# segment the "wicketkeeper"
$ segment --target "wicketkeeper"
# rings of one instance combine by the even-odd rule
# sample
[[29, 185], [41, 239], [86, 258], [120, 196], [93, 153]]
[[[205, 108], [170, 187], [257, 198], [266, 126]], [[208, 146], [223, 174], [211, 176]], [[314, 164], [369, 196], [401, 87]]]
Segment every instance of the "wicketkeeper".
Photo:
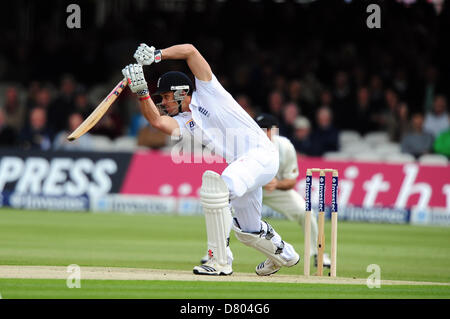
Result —
[[[294, 188], [296, 184], [299, 173], [296, 150], [288, 138], [278, 135], [278, 123], [276, 118], [269, 114], [262, 114], [255, 119], [260, 127], [266, 130], [268, 136], [276, 146], [279, 152], [279, 169], [275, 177], [268, 184], [263, 187], [263, 204], [284, 215], [290, 220], [299, 223], [303, 229], [305, 214], [305, 200]], [[318, 230], [317, 219], [313, 210], [311, 213], [311, 253], [314, 257], [316, 267], [317, 267], [318, 239]], [[328, 254], [324, 253], [323, 266], [328, 268], [332, 265]]]
[[[278, 172], [279, 158], [277, 149], [257, 124], [239, 105], [218, 81], [207, 62], [195, 47], [189, 44], [177, 45], [161, 50], [141, 44], [134, 55], [139, 64], [130, 64], [121, 71], [128, 80], [130, 89], [138, 95], [141, 111], [152, 126], [167, 134], [180, 137], [190, 135], [212, 150], [216, 154], [221, 155], [229, 164], [221, 175], [207, 170], [203, 175], [200, 197], [206, 221], [209, 260], [204, 264], [193, 268], [194, 274], [215, 275], [231, 275], [233, 256], [227, 244], [232, 226], [238, 240], [266, 255], [267, 259], [256, 267], [256, 274], [261, 275], [269, 275], [276, 272], [283, 266], [290, 267], [298, 263], [300, 256], [289, 243], [283, 241], [280, 235], [266, 222], [261, 220], [262, 198], [262, 186], [270, 182]], [[188, 76], [180, 72], [167, 72], [159, 78], [156, 93], [163, 99], [159, 105], [163, 114], [159, 110], [150, 97], [142, 66], [160, 62], [167, 59], [178, 59], [185, 60], [195, 78], [195, 89]], [[233, 220], [231, 214], [231, 207], [234, 213]]]

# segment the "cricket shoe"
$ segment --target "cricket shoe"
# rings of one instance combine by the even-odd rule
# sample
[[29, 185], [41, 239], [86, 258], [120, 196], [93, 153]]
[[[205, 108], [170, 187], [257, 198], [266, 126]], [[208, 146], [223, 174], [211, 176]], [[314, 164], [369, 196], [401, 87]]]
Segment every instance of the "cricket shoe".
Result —
[[209, 259], [209, 257], [207, 253], [201, 260], [200, 262], [201, 264], [205, 264]]
[[221, 265], [216, 262], [214, 258], [210, 258], [212, 259], [207, 260], [204, 264], [197, 266], [194, 267], [193, 272], [194, 274], [201, 275], [230, 275], [233, 273], [231, 264]]
[[[228, 245], [227, 250], [227, 260], [229, 265], [232, 265], [233, 259], [233, 255]], [[204, 264], [208, 262], [208, 260], [213, 257], [210, 257], [210, 256], [208, 252], [201, 258], [200, 263], [200, 264]]]
[[[263, 262], [262, 262], [258, 265], [256, 267], [255, 271], [257, 275], [262, 276], [266, 276], [271, 275], [277, 272], [283, 267], [275, 263], [272, 259], [268, 258]], [[297, 264], [300, 260], [300, 256], [295, 252], [294, 251], [295, 255], [294, 258], [293, 258], [286, 263], [285, 267], [291, 267]]]
[[[326, 253], [324, 253], [323, 256], [323, 267], [330, 268], [331, 266], [331, 261], [329, 255]], [[318, 265], [318, 256], [316, 255], [314, 255], [315, 267], [319, 266]]]

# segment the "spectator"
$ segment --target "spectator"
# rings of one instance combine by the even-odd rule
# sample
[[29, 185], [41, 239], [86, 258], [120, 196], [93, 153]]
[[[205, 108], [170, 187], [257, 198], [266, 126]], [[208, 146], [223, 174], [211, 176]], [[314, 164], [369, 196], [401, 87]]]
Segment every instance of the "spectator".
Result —
[[372, 106], [374, 111], [377, 112], [381, 111], [383, 109], [384, 103], [383, 81], [379, 75], [373, 75], [370, 79], [370, 84], [369, 88], [370, 96], [370, 103]]
[[273, 115], [280, 121], [282, 118], [282, 109], [284, 101], [283, 95], [281, 91], [275, 90], [270, 93], [268, 99], [268, 104], [269, 112]]
[[74, 103], [75, 95], [76, 83], [74, 78], [70, 75], [65, 75], [62, 79], [60, 85], [60, 90], [59, 95], [50, 106], [48, 116], [49, 122], [53, 131], [58, 132], [64, 130], [69, 116], [75, 109]]
[[[331, 91], [327, 89], [324, 89], [320, 94], [320, 101], [319, 108], [323, 108], [322, 107], [326, 108], [333, 109], [333, 95]], [[301, 114], [305, 116], [309, 119], [313, 119], [315, 116], [316, 111], [315, 109], [311, 109], [306, 113]], [[343, 111], [345, 114], [345, 110], [340, 110]]]
[[277, 74], [274, 79], [274, 91], [272, 92], [278, 92], [282, 95], [284, 91], [287, 86], [286, 80], [285, 76], [281, 75], [282, 74]]
[[26, 105], [25, 103], [26, 107], [27, 110], [31, 110], [36, 104], [36, 100], [37, 94], [39, 91], [41, 87], [39, 82], [37, 81], [32, 81], [28, 88], [27, 94]]
[[424, 130], [432, 134], [435, 138], [450, 127], [449, 113], [447, 111], [447, 103], [446, 99], [444, 95], [437, 95], [434, 100], [433, 107], [433, 111], [426, 114], [425, 119], [424, 126]]
[[335, 85], [333, 93], [336, 103], [341, 106], [348, 106], [351, 93], [347, 72], [340, 71], [336, 73], [335, 78]]
[[7, 124], [4, 111], [1, 107], [0, 110], [0, 146], [2, 147], [6, 146], [10, 146], [10, 147], [15, 145], [17, 138], [17, 133], [14, 129], [14, 128]]
[[67, 136], [77, 128], [84, 120], [83, 116], [79, 113], [72, 113], [69, 117], [68, 122], [67, 129], [62, 131], [58, 133], [54, 140], [53, 145], [54, 150], [80, 151], [89, 151], [93, 149], [92, 137], [89, 132], [83, 135], [77, 139], [73, 141], [68, 141]]
[[311, 141], [311, 128], [310, 121], [306, 117], [300, 116], [295, 119], [294, 124], [295, 131], [292, 140], [293, 145], [298, 153], [306, 155], [311, 155], [312, 142]]
[[400, 99], [405, 99], [407, 95], [409, 87], [408, 78], [407, 74], [404, 68], [399, 68], [395, 73], [392, 83], [393, 87], [398, 94]]
[[347, 128], [358, 131], [361, 134], [366, 134], [367, 132], [374, 131], [376, 127], [376, 124], [374, 120], [374, 116], [373, 111], [370, 104], [370, 100], [369, 91], [367, 87], [360, 87], [357, 92], [357, 97], [355, 109], [355, 113], [351, 117], [350, 125]]
[[444, 155], [448, 157], [450, 160], [450, 129], [449, 129], [441, 133], [440, 134], [436, 139], [433, 146], [435, 153]]
[[332, 108], [333, 96], [330, 90], [325, 89], [325, 90], [322, 91], [320, 95], [320, 99], [321, 107], [326, 107], [331, 109]]
[[118, 103], [114, 103], [105, 115], [101, 119], [91, 131], [92, 134], [97, 135], [103, 135], [109, 137], [110, 139], [114, 139], [124, 134], [125, 130], [123, 119], [118, 110]]
[[148, 124], [140, 129], [138, 133], [137, 140], [137, 146], [144, 146], [153, 149], [159, 149], [164, 147], [168, 145], [168, 141], [170, 140], [170, 136], [163, 133], [159, 130], [154, 128]]
[[94, 108], [88, 101], [87, 95], [85, 91], [84, 90], [80, 90], [75, 94], [74, 105], [74, 112], [81, 114], [82, 118], [85, 119], [90, 115]]
[[353, 113], [353, 110], [351, 108], [354, 104], [354, 102], [348, 78], [348, 74], [342, 71], [338, 71], [335, 76], [335, 85], [333, 91], [333, 104], [331, 108], [336, 115], [337, 113], [336, 122], [337, 127], [348, 127], [351, 122], [351, 118], [347, 115]]
[[302, 91], [302, 113], [305, 114], [304, 109], [309, 108], [317, 104], [317, 99], [321, 91], [323, 86], [318, 79], [315, 73], [311, 69], [310, 71], [306, 71], [306, 73], [303, 77], [301, 82], [303, 86]]
[[297, 116], [299, 115], [298, 106], [296, 103], [290, 102], [283, 107], [283, 116], [281, 122], [280, 120], [279, 131], [280, 135], [284, 136], [291, 140], [293, 136], [294, 130], [294, 122]]
[[432, 150], [433, 142], [433, 136], [429, 133], [424, 131], [424, 116], [420, 113], [416, 113], [412, 116], [411, 123], [411, 131], [403, 136], [401, 140], [401, 148], [402, 152], [412, 154], [417, 158], [424, 154], [428, 153]]
[[377, 115], [378, 129], [388, 132], [391, 141], [395, 139], [395, 132], [397, 128], [397, 116], [399, 101], [397, 93], [392, 89], [387, 89], [385, 92], [385, 97], [386, 105], [384, 109]]
[[438, 71], [434, 66], [431, 65], [427, 67], [425, 75], [425, 82], [424, 86], [423, 99], [424, 113], [426, 114], [432, 111], [433, 102], [435, 99], [435, 95], [437, 87]]
[[34, 95], [33, 101], [30, 101], [29, 107], [30, 107], [27, 111], [26, 117], [28, 117], [31, 110], [38, 107], [44, 109], [47, 113], [47, 117], [51, 111], [50, 109], [52, 101], [52, 98], [50, 90], [48, 87], [40, 87]]
[[[29, 128], [30, 122], [29, 120], [32, 110], [38, 108], [43, 109], [46, 113], [46, 120], [47, 124], [50, 113], [50, 107], [52, 102], [52, 98], [51, 93], [49, 88], [45, 86], [43, 87], [39, 86], [35, 92], [33, 92], [33, 98], [29, 100], [29, 102], [27, 105], [27, 109], [25, 110], [23, 128]], [[24, 129], [21, 130], [20, 132]]]
[[38, 107], [39, 107], [43, 108], [47, 110], [50, 108], [52, 100], [52, 96], [49, 88], [47, 87], [43, 87], [37, 92], [36, 97], [36, 102], [33, 108]]
[[310, 109], [311, 107], [310, 105], [304, 97], [304, 87], [303, 83], [299, 80], [297, 79], [293, 79], [295, 80], [290, 81], [288, 88], [288, 100], [289, 102], [297, 104], [298, 109], [300, 113], [303, 113], [303, 109]]
[[391, 139], [394, 142], [400, 142], [401, 138], [412, 128], [410, 128], [409, 113], [409, 108], [407, 103], [402, 101], [398, 105], [396, 115], [396, 124], [393, 128]]
[[302, 85], [300, 81], [296, 79], [294, 79], [289, 83], [288, 92], [288, 101], [296, 103], [300, 105], [302, 96], [301, 97], [302, 91]]
[[253, 106], [252, 106], [250, 98], [247, 95], [243, 94], [239, 94], [236, 98], [237, 103], [253, 118], [255, 118], [255, 115], [257, 112]]
[[135, 112], [131, 115], [131, 119], [130, 124], [128, 128], [128, 136], [137, 137], [138, 134], [141, 129], [148, 125], [148, 122], [146, 118], [139, 112]]
[[8, 126], [12, 128], [17, 132], [18, 132], [22, 129], [25, 115], [25, 111], [24, 106], [20, 103], [18, 95], [18, 91], [16, 87], [11, 86], [6, 89], [4, 108], [3, 106], [4, 111], [5, 121]]
[[49, 150], [51, 147], [52, 134], [51, 133], [47, 126], [47, 118], [45, 109], [38, 107], [34, 107], [30, 112], [28, 125], [23, 128], [21, 132], [19, 137], [21, 146], [27, 149]]
[[353, 83], [354, 87], [366, 87], [366, 83], [367, 71], [363, 65], [357, 65], [353, 68], [352, 72], [353, 78]]
[[311, 136], [311, 150], [310, 154], [313, 156], [322, 156], [325, 152], [334, 151], [338, 151], [338, 139], [339, 131], [334, 127], [332, 117], [332, 110], [326, 107], [321, 107], [317, 112], [316, 119], [317, 123], [317, 127], [312, 131]]

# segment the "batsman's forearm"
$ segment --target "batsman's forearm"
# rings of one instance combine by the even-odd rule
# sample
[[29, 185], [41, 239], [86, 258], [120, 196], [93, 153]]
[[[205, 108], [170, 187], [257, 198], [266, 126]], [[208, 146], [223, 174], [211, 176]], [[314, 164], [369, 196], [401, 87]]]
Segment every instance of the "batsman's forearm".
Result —
[[161, 116], [156, 106], [150, 97], [149, 99], [144, 100], [140, 100], [139, 103], [141, 112], [143, 115], [152, 126], [157, 127], [159, 123]]
[[166, 134], [175, 136], [178, 138], [181, 134], [178, 122], [176, 120], [169, 116], [164, 115], [160, 115], [159, 111], [156, 106], [149, 97], [148, 99], [140, 100], [140, 108], [143, 115], [153, 127], [157, 129]]
[[197, 79], [204, 81], [210, 81], [212, 77], [212, 70], [207, 62], [200, 53], [193, 45], [189, 44], [183, 44], [179, 45], [175, 45], [162, 50], [161, 49], [162, 58], [163, 60], [168, 59], [178, 59], [185, 60], [189, 67], [191, 71]]
[[162, 56], [162, 60], [178, 59], [182, 60], [186, 60], [191, 56], [197, 51], [193, 45], [189, 44], [183, 44], [179, 45], [175, 45], [161, 50]]

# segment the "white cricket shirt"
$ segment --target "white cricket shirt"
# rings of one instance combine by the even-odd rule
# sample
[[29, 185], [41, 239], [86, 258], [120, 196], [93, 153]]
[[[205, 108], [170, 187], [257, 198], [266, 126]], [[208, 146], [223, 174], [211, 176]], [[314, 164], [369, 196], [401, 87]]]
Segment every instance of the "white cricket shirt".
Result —
[[196, 89], [193, 93], [189, 108], [192, 112], [183, 112], [173, 117], [178, 123], [180, 127], [181, 135], [190, 134], [204, 145], [212, 150], [217, 155], [221, 156], [229, 163], [246, 154], [251, 150], [257, 149], [268, 150], [274, 150], [275, 146], [259, 126], [222, 86], [213, 73], [211, 81], [201, 81], [195, 77]]
[[285, 137], [277, 135], [272, 135], [272, 141], [277, 148], [279, 153], [279, 168], [276, 177], [278, 180], [289, 179], [296, 179], [299, 174], [298, 166], [297, 155], [296, 151], [292, 143]]

